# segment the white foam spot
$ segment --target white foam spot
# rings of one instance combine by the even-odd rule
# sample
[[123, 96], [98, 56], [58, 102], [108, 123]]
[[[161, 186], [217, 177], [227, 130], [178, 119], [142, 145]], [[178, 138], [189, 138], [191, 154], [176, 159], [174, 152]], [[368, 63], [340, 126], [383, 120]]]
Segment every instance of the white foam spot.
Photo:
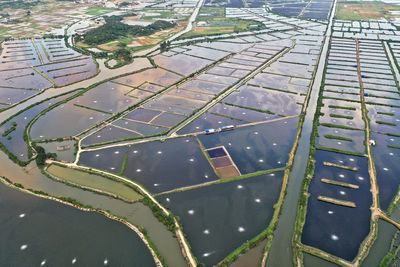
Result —
[[332, 236], [331, 234], [331, 239], [335, 241], [336, 241], [340, 238], [338, 236], [333, 234]]
[[141, 169], [137, 169], [136, 172], [141, 172]]
[[76, 257], [72, 259], [72, 264], [75, 264], [77, 262], [77, 258]]
[[264, 160], [263, 159], [259, 159], [259, 162], [264, 162]]
[[363, 181], [364, 179], [364, 178], [360, 176], [359, 175], [358, 180]]
[[108, 259], [106, 259], [108, 258], [104, 259], [103, 263], [104, 265], [108, 265]]
[[328, 214], [333, 214], [334, 212], [330, 210], [329, 209]]
[[354, 162], [354, 158], [350, 158], [349, 161]]
[[262, 201], [258, 198], [256, 198], [255, 201], [256, 203], [260, 203]]
[[346, 192], [344, 191], [340, 191], [338, 192], [342, 195], [346, 195]]
[[119, 151], [116, 151], [113, 153], [118, 154], [119, 154]]
[[237, 185], [237, 189], [242, 189], [244, 187], [241, 185]]
[[194, 162], [194, 159], [192, 158], [188, 160], [191, 162]]
[[157, 154], [160, 154], [158, 155], [162, 154], [162, 151], [158, 151]]
[[207, 235], [211, 233], [210, 232], [209, 229], [206, 229], [202, 232]]
[[135, 154], [139, 152], [136, 150], [133, 151], [134, 155]]
[[238, 231], [240, 232], [244, 232], [245, 230], [245, 228], [243, 227], [238, 227]]
[[23, 213], [19, 215], [19, 218], [23, 218], [27, 215]]
[[170, 199], [168, 198], [165, 199], [167, 200], [165, 201], [170, 202]]
[[23, 250], [27, 249], [28, 245], [27, 244], [23, 244], [20, 248], [20, 250]]
[[252, 148], [248, 146], [247, 145], [246, 149], [249, 150]]
[[40, 265], [40, 266], [44, 266], [46, 264], [46, 260], [43, 260]]
[[98, 157], [101, 155], [97, 154], [94, 156]]
[[195, 213], [194, 210], [188, 210], [188, 213], [189, 215], [193, 215]]
[[385, 167], [385, 168], [382, 169], [385, 171], [389, 171], [389, 169]]
[[344, 178], [345, 176], [342, 174], [339, 175], [340, 178]]

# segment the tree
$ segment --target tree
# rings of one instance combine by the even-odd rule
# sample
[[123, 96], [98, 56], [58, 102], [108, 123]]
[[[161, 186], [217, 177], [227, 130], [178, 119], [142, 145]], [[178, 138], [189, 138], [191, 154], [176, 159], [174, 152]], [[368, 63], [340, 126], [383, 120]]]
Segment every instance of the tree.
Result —
[[162, 52], [168, 50], [169, 46], [170, 48], [170, 43], [169, 41], [165, 41], [160, 44], [160, 48]]
[[132, 56], [129, 50], [125, 48], [122, 48], [118, 49], [115, 53], [114, 51], [114, 56], [117, 58], [122, 59], [127, 62], [131, 61], [132, 60]]
[[37, 153], [36, 160], [36, 162], [38, 166], [42, 166], [45, 165], [46, 160], [49, 159], [55, 159], [57, 158], [57, 154], [55, 153], [46, 153], [45, 149], [43, 147], [39, 146], [36, 146], [34, 147]]

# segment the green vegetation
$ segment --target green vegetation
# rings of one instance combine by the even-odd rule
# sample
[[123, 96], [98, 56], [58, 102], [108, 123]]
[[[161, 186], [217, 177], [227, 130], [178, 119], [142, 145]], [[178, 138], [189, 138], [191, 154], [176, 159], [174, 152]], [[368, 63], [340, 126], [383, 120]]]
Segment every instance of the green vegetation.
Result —
[[325, 138], [330, 139], [345, 141], [352, 142], [354, 141], [350, 138], [345, 137], [341, 136], [334, 135], [330, 134], [324, 135]]
[[394, 123], [382, 121], [378, 121], [377, 119], [376, 123], [379, 124], [391, 126], [396, 126], [396, 124]]
[[166, 215], [151, 199], [146, 196], [142, 199], [143, 204], [144, 204], [150, 208], [157, 219], [166, 226], [169, 231], [174, 232], [176, 228], [173, 215]]
[[111, 16], [105, 18], [106, 22], [105, 24], [97, 28], [91, 30], [85, 34], [84, 38], [84, 42], [90, 45], [98, 45], [106, 43], [115, 40], [122, 37], [137, 36], [147, 36], [159, 31], [171, 28], [177, 24], [171, 22], [163, 21], [157, 21], [147, 26], [140, 26], [136, 25], [132, 26], [125, 24], [121, 22], [124, 16]]
[[[93, 207], [91, 205], [87, 205], [83, 204], [77, 200], [73, 198], [69, 197], [59, 197], [60, 200], [63, 201], [70, 203], [75, 206], [81, 207], [82, 208], [93, 209]], [[40, 191], [32, 191], [37, 194], [42, 194], [42, 192]], [[45, 195], [47, 195], [46, 193]]]
[[83, 188], [87, 189], [91, 189], [105, 193], [109, 195], [116, 196], [128, 201], [132, 202], [140, 200], [142, 196], [130, 186], [121, 181], [92, 173], [86, 171], [70, 168], [55, 164], [51, 164], [46, 170], [48, 174], [52, 176], [60, 179], [70, 184], [76, 185]]
[[331, 148], [319, 146], [318, 149], [319, 150], [329, 151], [343, 154], [347, 155], [358, 156], [365, 156], [364, 154], [357, 152], [347, 151], [339, 149], [333, 148]]
[[344, 125], [340, 125], [328, 123], [321, 123], [320, 125], [331, 128], [337, 128], [341, 129], [354, 130], [359, 130], [359, 129], [351, 127]]
[[400, 231], [397, 231], [392, 239], [389, 251], [385, 257], [381, 261], [379, 266], [381, 267], [394, 266], [398, 266], [400, 251]]
[[348, 110], [352, 110], [354, 111], [357, 109], [353, 107], [340, 106], [334, 105], [330, 105], [327, 107], [331, 108], [340, 109]]
[[340, 118], [349, 119], [351, 120], [355, 117], [351, 116], [341, 115], [335, 114], [331, 114], [328, 116], [335, 118]]
[[383, 115], [394, 116], [395, 114], [391, 112], [379, 112], [378, 110], [377, 114]]
[[40, 0], [34, 1], [28, 1], [30, 2], [23, 0], [15, 0], [13, 1], [0, 1], [0, 10], [7, 9], [5, 8], [20, 9], [29, 9], [39, 4], [40, 4], [41, 1]]
[[114, 52], [114, 58], [128, 62], [132, 61], [132, 57], [131, 53], [128, 49], [124, 48], [121, 48]]
[[37, 154], [36, 158], [36, 162], [38, 166], [44, 166], [47, 159], [55, 159], [57, 158], [57, 154], [53, 153], [46, 153], [46, 152], [44, 148], [40, 146], [34, 145], [34, 148]]
[[17, 126], [17, 123], [16, 122], [12, 122], [11, 125], [11, 127], [5, 130], [2, 135], [4, 137], [6, 137], [11, 133], [16, 130]]
[[161, 43], [160, 44], [160, 48], [161, 52], [168, 50], [169, 46], [170, 48], [170, 43], [169, 41], [165, 41]]
[[125, 155], [123, 158], [122, 164], [119, 175], [122, 176], [123, 176], [124, 173], [126, 168], [128, 157], [128, 155]]

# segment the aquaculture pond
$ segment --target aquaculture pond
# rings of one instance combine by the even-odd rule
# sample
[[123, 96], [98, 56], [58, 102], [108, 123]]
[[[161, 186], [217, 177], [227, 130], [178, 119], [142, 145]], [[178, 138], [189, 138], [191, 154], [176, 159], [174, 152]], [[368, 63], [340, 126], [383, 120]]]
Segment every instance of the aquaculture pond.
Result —
[[210, 135], [199, 135], [198, 137], [201, 142], [206, 148], [210, 148], [224, 146], [229, 153], [242, 174], [255, 172], [268, 169], [285, 167], [294, 142], [297, 130], [298, 118], [288, 118], [280, 120], [236, 129], [232, 131], [228, 131]]
[[380, 206], [383, 210], [387, 210], [391, 202], [397, 193], [400, 183], [400, 176], [399, 178], [400, 168], [399, 164], [400, 160], [400, 137], [390, 136], [376, 133], [372, 133], [372, 139], [374, 139], [376, 143], [376, 146], [372, 147], [373, 151], [378, 186], [379, 188], [379, 202]]
[[326, 148], [337, 149], [342, 151], [346, 151], [356, 153], [365, 154], [365, 147], [364, 143], [365, 137], [365, 132], [358, 130], [350, 130], [338, 128], [320, 126], [318, 127], [318, 135], [316, 142], [318, 147], [322, 147]]
[[[2, 238], [0, 242], [0, 260], [3, 266], [65, 266], [73, 264], [80, 266], [102, 266], [106, 265], [117, 266], [155, 266], [152, 256], [146, 246], [134, 232], [124, 225], [109, 219], [99, 214], [91, 212], [83, 212], [71, 207], [23, 193], [4, 185], [0, 183], [0, 227], [2, 231]], [[59, 248], [62, 243], [62, 249]]]
[[187, 125], [178, 132], [180, 134], [194, 133], [203, 131], [208, 128], [218, 128], [224, 126], [231, 125], [235, 125], [235, 126], [249, 123], [256, 122], [266, 121], [278, 118], [281, 116], [264, 112], [238, 107], [223, 103], [219, 103], [208, 111]]
[[145, 186], [151, 192], [156, 193], [183, 187], [212, 181], [218, 179], [211, 166], [207, 160], [195, 138], [190, 137], [186, 138], [178, 138], [168, 139], [162, 142], [158, 141], [127, 145], [82, 152], [78, 164], [107, 171], [116, 174], [122, 174], [126, 177]]
[[40, 112], [54, 104], [60, 101], [62, 101], [78, 92], [73, 92], [54, 98], [45, 100], [42, 102], [23, 111], [10, 119], [4, 123], [0, 127], [0, 141], [5, 147], [8, 151], [15, 155], [18, 159], [22, 161], [26, 161], [29, 159], [28, 154], [28, 149], [26, 143], [24, 139], [24, 133], [27, 126]]
[[103, 121], [112, 116], [110, 114], [74, 105], [71, 101], [58, 106], [44, 114], [32, 125], [30, 133], [32, 140], [38, 140], [55, 139], [55, 138], [75, 136]]
[[182, 75], [187, 76], [196, 72], [200, 70], [208, 65], [214, 62], [209, 60], [182, 54], [178, 54], [170, 57], [160, 54], [153, 58], [157, 65], [163, 68]]
[[114, 113], [118, 113], [139, 102], [141, 100], [130, 97], [125, 94], [133, 90], [131, 87], [111, 82], [106, 82], [95, 87], [86, 92], [81, 96], [77, 98], [72, 101], [74, 103], [91, 109], [98, 110], [105, 112]]
[[246, 241], [251, 239], [267, 228], [272, 217], [274, 210], [273, 206], [277, 200], [281, 189], [283, 172], [267, 174], [238, 181], [213, 185], [187, 191], [159, 196], [158, 200], [180, 218], [183, 228], [192, 247], [193, 252], [200, 262], [207, 266], [212, 266], [218, 263], [232, 251]]
[[67, 140], [63, 141], [49, 142], [43, 143], [39, 143], [38, 145], [44, 148], [46, 152], [51, 153], [56, 153], [57, 155], [57, 160], [61, 161], [70, 162], [74, 162], [75, 160], [76, 153], [77, 147], [76, 148], [77, 142], [74, 140]]
[[[370, 209], [372, 202], [372, 198], [370, 190], [370, 180], [368, 172], [368, 159], [365, 157], [351, 156], [332, 152], [317, 150], [315, 154], [316, 164], [314, 175], [308, 190], [310, 194], [308, 202], [306, 221], [302, 233], [302, 243], [317, 248], [346, 260], [351, 261], [356, 257], [360, 245], [368, 234], [370, 229], [370, 222], [371, 214]], [[319, 197], [324, 197], [333, 199], [338, 201], [354, 203], [355, 207], [351, 207], [344, 205], [335, 204], [320, 200]], [[346, 169], [331, 165], [336, 164], [353, 168], [353, 170]]]
[[81, 142], [81, 146], [87, 146], [110, 142], [117, 140], [126, 139], [140, 138], [138, 137], [142, 136], [138, 133], [128, 130], [117, 127], [110, 124], [98, 130], [83, 138]]
[[257, 108], [257, 110], [266, 112], [271, 112], [275, 114], [285, 115], [287, 116], [300, 114], [302, 105], [297, 103], [303, 103], [304, 97], [297, 95], [285, 93], [273, 90], [262, 89], [257, 87], [251, 86], [243, 86], [237, 91], [228, 96], [224, 101], [229, 104], [240, 106], [240, 107]]

